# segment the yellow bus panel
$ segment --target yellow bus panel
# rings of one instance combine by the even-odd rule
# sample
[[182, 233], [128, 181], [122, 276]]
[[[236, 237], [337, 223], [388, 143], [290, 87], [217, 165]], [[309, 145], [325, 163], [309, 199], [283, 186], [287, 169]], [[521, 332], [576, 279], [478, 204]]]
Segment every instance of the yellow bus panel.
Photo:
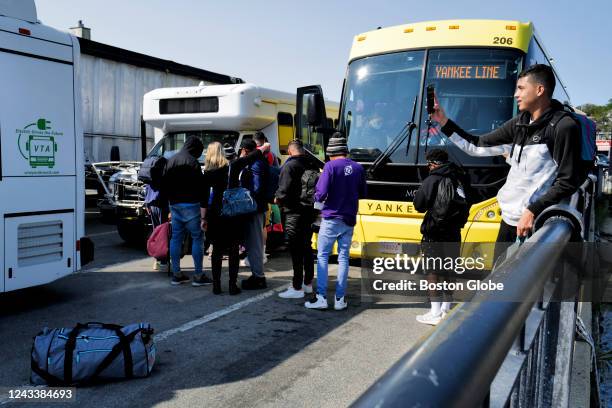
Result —
[[354, 37], [349, 60], [403, 50], [436, 47], [498, 47], [519, 49], [526, 53], [533, 34], [533, 25], [529, 22], [494, 20], [439, 20], [441, 21], [421, 22], [384, 28], [360, 34]]

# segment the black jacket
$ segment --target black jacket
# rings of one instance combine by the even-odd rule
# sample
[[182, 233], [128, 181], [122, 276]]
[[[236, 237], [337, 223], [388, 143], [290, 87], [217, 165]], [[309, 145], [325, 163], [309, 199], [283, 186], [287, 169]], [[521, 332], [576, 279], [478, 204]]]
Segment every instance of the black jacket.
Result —
[[200, 203], [201, 207], [205, 207], [202, 187], [202, 182], [203, 176], [201, 167], [198, 160], [204, 149], [202, 141], [197, 136], [190, 136], [185, 143], [179, 152], [169, 159], [165, 169], [162, 181], [162, 189], [171, 204], [184, 203]]
[[438, 241], [454, 241], [454, 239], [449, 239], [457, 236], [464, 224], [463, 220], [451, 219], [444, 223], [444, 225], [440, 225], [433, 221], [430, 212], [434, 205], [438, 192], [438, 186], [440, 181], [446, 177], [450, 178], [455, 188], [461, 184], [468, 204], [472, 195], [468, 176], [455, 164], [450, 162], [431, 171], [429, 176], [423, 180], [422, 184], [416, 193], [413, 202], [415, 209], [420, 212], [426, 212], [421, 227], [421, 232], [424, 237], [434, 239]]
[[302, 177], [306, 169], [317, 169], [310, 159], [304, 155], [290, 157], [281, 168], [279, 180], [279, 185], [275, 195], [281, 208], [286, 212], [299, 212], [305, 208], [300, 203], [300, 198], [302, 190]]
[[452, 142], [467, 153], [474, 156], [491, 156], [504, 154], [508, 156], [507, 160], [511, 167], [505, 183], [498, 193], [497, 197], [502, 213], [502, 217], [507, 224], [515, 226], [526, 208], [533, 212], [536, 216], [549, 206], [572, 194], [579, 186], [582, 174], [580, 156], [581, 146], [580, 131], [574, 120], [568, 116], [563, 117], [554, 127], [554, 131], [547, 130], [555, 113], [563, 109], [563, 105], [554, 99], [550, 108], [535, 121], [530, 124], [530, 112], [523, 112], [488, 134], [478, 136], [467, 133], [451, 120], [441, 129]]

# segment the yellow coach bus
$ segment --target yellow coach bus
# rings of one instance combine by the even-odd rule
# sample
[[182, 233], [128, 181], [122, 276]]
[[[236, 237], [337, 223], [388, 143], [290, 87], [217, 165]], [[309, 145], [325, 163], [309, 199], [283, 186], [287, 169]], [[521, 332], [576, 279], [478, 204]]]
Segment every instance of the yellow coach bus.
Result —
[[[424, 157], [426, 150], [434, 147], [446, 149], [452, 161], [462, 165], [469, 174], [478, 199], [471, 209], [469, 219], [462, 232], [463, 242], [495, 242], [502, 214], [494, 197], [504, 182], [509, 168], [504, 157], [474, 157], [467, 155], [441, 134], [437, 125], [427, 126], [426, 91], [427, 85], [434, 85], [438, 99], [449, 117], [473, 134], [484, 134], [498, 127], [517, 114], [517, 106], [513, 97], [518, 75], [525, 68], [536, 63], [552, 65], [531, 22], [492, 20], [446, 20], [401, 25], [359, 34], [354, 39], [343, 89], [337, 129], [346, 135], [352, 159], [361, 163], [369, 171], [367, 199], [361, 200], [351, 248], [351, 257], [359, 257], [364, 242], [419, 242], [422, 237], [419, 230], [423, 215], [414, 209], [412, 200], [421, 182], [428, 174]], [[298, 89], [298, 111], [296, 127], [297, 138], [314, 139], [318, 133], [324, 139], [328, 138], [331, 130], [325, 128], [320, 120], [324, 111], [323, 96], [319, 86]], [[407, 137], [394, 149], [388, 149], [411, 118], [414, 105], [416, 113], [414, 120], [416, 127], [411, 137]], [[558, 78], [554, 97], [562, 102], [570, 102], [563, 83]], [[385, 150], [389, 157], [377, 164]]]

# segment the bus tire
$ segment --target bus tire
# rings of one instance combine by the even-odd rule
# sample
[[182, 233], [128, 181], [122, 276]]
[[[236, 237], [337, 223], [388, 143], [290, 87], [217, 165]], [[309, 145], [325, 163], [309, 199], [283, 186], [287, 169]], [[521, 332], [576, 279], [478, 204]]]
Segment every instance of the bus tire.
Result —
[[130, 246], [143, 247], [146, 245], [147, 236], [144, 225], [138, 223], [134, 223], [126, 222], [121, 220], [117, 220], [117, 229], [118, 233], [123, 240]]

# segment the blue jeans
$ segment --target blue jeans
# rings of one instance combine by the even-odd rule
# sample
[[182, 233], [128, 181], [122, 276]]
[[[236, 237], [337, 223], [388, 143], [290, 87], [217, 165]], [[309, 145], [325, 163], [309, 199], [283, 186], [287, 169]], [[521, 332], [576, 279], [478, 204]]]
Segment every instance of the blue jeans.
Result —
[[195, 277], [201, 277], [203, 273], [202, 265], [203, 261], [203, 253], [202, 248], [203, 234], [201, 228], [201, 222], [200, 207], [199, 203], [178, 203], [170, 206], [172, 226], [172, 235], [170, 243], [170, 253], [172, 269], [175, 276], [181, 276], [180, 265], [181, 251], [185, 230], [190, 232], [192, 239], [192, 253], [195, 271], [194, 273]]
[[322, 220], [318, 236], [317, 246], [318, 250], [317, 259], [317, 293], [326, 296], [327, 292], [328, 270], [328, 260], [334, 244], [337, 240], [338, 244], [338, 272], [335, 296], [339, 298], [345, 296], [347, 284], [349, 267], [349, 253], [354, 227], [348, 226], [340, 219], [331, 218]]

